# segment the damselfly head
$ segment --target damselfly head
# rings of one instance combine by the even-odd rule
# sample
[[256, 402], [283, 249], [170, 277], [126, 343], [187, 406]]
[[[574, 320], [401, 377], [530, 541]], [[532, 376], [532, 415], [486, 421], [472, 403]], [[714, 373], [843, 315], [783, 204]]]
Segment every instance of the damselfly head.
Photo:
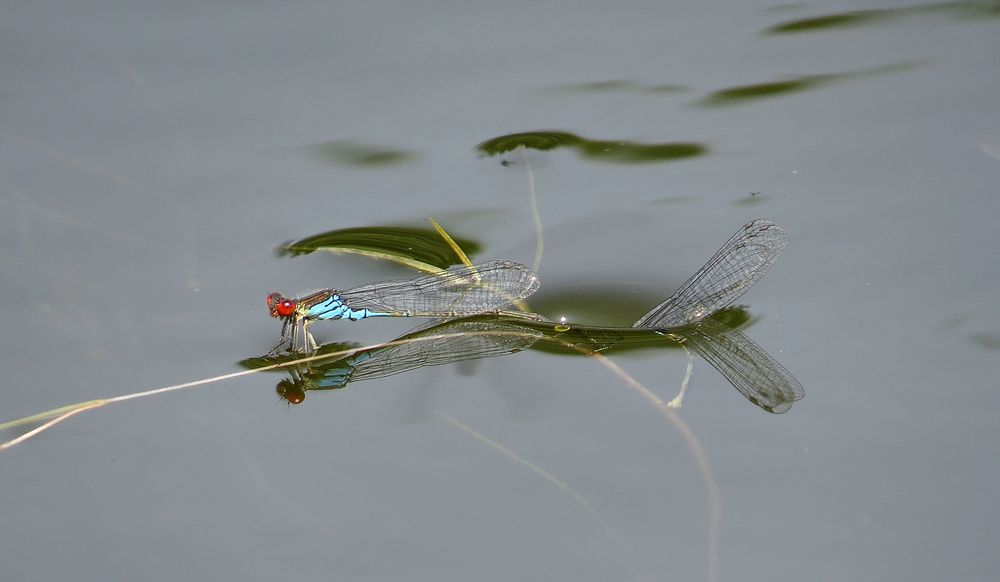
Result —
[[296, 307], [296, 302], [281, 295], [280, 293], [275, 292], [268, 295], [266, 301], [271, 317], [289, 317], [294, 314]]
[[281, 380], [276, 386], [276, 392], [280, 398], [290, 404], [299, 404], [303, 402], [305, 398], [305, 391], [300, 388], [295, 382], [288, 380]]

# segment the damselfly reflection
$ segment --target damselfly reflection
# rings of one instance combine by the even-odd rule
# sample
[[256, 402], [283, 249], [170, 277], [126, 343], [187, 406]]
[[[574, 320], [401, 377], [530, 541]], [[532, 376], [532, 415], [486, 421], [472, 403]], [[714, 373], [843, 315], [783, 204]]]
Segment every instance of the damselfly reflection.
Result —
[[[670, 331], [642, 328], [589, 327], [528, 320], [510, 316], [483, 315], [447, 321], [408, 333], [382, 347], [354, 352], [347, 356], [319, 359], [307, 365], [294, 366], [288, 369], [289, 376], [278, 383], [277, 392], [287, 403], [300, 404], [308, 392], [340, 389], [352, 382], [377, 379], [421, 368], [513, 354], [532, 348], [547, 351], [552, 346], [564, 348], [568, 354], [613, 353], [644, 348], [676, 348], [683, 344], [710, 363], [748, 400], [768, 412], [779, 413], [787, 411], [795, 400], [803, 397], [803, 390], [797, 381], [786, 369], [743, 333], [714, 317], [699, 323]], [[282, 356], [248, 359], [241, 363], [249, 369], [296, 359], [294, 355], [287, 354]], [[343, 344], [328, 344], [320, 347], [315, 355], [341, 352], [350, 347]]]
[[[339, 389], [351, 382], [381, 378], [428, 366], [435, 366], [516, 353], [530, 347], [543, 336], [542, 332], [523, 325], [528, 320], [515, 316], [495, 316], [485, 315], [439, 322], [416, 329], [380, 347], [357, 351], [343, 357], [321, 358], [309, 364], [289, 368], [290, 378], [278, 383], [277, 391], [283, 399], [296, 404], [304, 399], [306, 391]], [[245, 360], [242, 364], [249, 369], [296, 359], [293, 354]], [[339, 353], [350, 347], [343, 344], [326, 344], [318, 348], [315, 355], [320, 357], [325, 353]]]

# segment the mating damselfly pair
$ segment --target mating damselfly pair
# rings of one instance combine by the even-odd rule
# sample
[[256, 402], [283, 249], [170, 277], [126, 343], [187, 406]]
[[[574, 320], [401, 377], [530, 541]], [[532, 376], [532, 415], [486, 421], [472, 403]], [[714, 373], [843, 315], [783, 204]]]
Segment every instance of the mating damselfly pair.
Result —
[[[499, 260], [476, 265], [453, 266], [441, 272], [412, 279], [378, 282], [346, 290], [324, 289], [296, 299], [273, 293], [266, 298], [270, 316], [283, 319], [282, 339], [272, 352], [298, 349], [298, 338], [301, 333], [303, 349], [314, 352], [316, 344], [309, 330], [310, 323], [326, 319], [345, 319], [356, 321], [371, 317], [423, 317], [447, 319], [487, 313], [500, 314], [511, 305], [527, 298], [539, 288], [539, 279], [529, 268], [512, 261]], [[677, 328], [696, 323], [732, 303], [750, 288], [775, 262], [787, 243], [787, 233], [773, 221], [758, 219], [744, 225], [692, 276], [670, 297], [640, 318], [632, 327], [662, 330]], [[534, 314], [525, 314], [534, 319], [542, 319]]]

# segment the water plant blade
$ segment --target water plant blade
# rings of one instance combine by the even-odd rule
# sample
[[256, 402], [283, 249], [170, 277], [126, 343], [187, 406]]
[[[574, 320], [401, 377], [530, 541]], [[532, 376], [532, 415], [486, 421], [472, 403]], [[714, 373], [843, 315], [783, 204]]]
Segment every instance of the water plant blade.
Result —
[[[286, 242], [276, 250], [280, 256], [297, 256], [319, 251], [348, 254], [356, 254], [399, 263], [426, 272], [436, 272], [462, 262], [452, 248], [435, 229], [408, 227], [389, 226], [340, 229], [317, 234], [295, 241]], [[468, 254], [477, 254], [481, 249], [481, 243], [467, 238], [453, 237], [454, 242]]]

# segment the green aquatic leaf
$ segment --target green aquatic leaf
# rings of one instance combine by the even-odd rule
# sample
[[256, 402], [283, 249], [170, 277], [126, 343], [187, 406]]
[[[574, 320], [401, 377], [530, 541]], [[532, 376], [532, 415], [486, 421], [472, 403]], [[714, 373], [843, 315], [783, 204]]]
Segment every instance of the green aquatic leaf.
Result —
[[[409, 227], [360, 227], [325, 232], [285, 243], [277, 249], [279, 256], [297, 256], [318, 251], [355, 254], [396, 262], [427, 272], [434, 272], [462, 262], [444, 239], [433, 229]], [[455, 242], [468, 254], [473, 255], [481, 251], [481, 244], [471, 239], [455, 237]]]
[[364, 144], [350, 140], [335, 140], [307, 146], [309, 150], [317, 157], [323, 161], [352, 166], [382, 166], [396, 164], [407, 161], [413, 157], [413, 153], [405, 150], [386, 148]]
[[[580, 356], [595, 352], [616, 354], [654, 348], [680, 348], [679, 342], [660, 332], [644, 328], [633, 328], [628, 325], [618, 326], [596, 326], [573, 323], [544, 321], [540, 322], [525, 322], [521, 325], [543, 332], [548, 340], [534, 343], [532, 350], [561, 355]], [[750, 324], [752, 319], [747, 306], [730, 306], [711, 315], [708, 319], [719, 324], [725, 329], [740, 329]], [[604, 303], [607, 307], [606, 297]]]
[[476, 149], [486, 155], [498, 155], [512, 151], [520, 147], [537, 150], [549, 150], [564, 147], [574, 147], [583, 139], [578, 136], [568, 132], [547, 130], [524, 132], [509, 134], [489, 139], [477, 145]]
[[810, 75], [783, 81], [760, 83], [732, 87], [712, 92], [702, 99], [698, 103], [705, 106], [720, 106], [737, 104], [749, 101], [791, 94], [811, 89], [837, 78], [833, 75]]
[[902, 62], [854, 71], [828, 74], [804, 75], [783, 80], [730, 87], [710, 93], [696, 103], [708, 107], [719, 107], [745, 104], [753, 101], [778, 97], [813, 89], [829, 83], [876, 76], [910, 69], [920, 64], [919, 62]]
[[940, 13], [960, 18], [991, 18], [1000, 16], [1000, 3], [996, 0], [957, 0], [959, 1], [934, 3], [887, 9], [877, 9], [853, 11], [823, 15], [783, 22], [764, 30], [762, 34], [771, 35], [792, 34], [850, 28], [898, 18], [909, 15]]
[[489, 139], [477, 145], [476, 149], [485, 155], [497, 155], [509, 152], [519, 147], [540, 150], [548, 150], [564, 147], [576, 149], [582, 156], [602, 162], [631, 164], [636, 163], [664, 162], [706, 155], [710, 150], [705, 144], [693, 142], [657, 143], [647, 143], [618, 140], [592, 140], [566, 131], [546, 130], [544, 131], [515, 133]]
[[847, 28], [867, 24], [895, 16], [896, 10], [865, 10], [825, 15], [783, 22], [764, 30], [764, 34], [772, 35], [789, 34]]

